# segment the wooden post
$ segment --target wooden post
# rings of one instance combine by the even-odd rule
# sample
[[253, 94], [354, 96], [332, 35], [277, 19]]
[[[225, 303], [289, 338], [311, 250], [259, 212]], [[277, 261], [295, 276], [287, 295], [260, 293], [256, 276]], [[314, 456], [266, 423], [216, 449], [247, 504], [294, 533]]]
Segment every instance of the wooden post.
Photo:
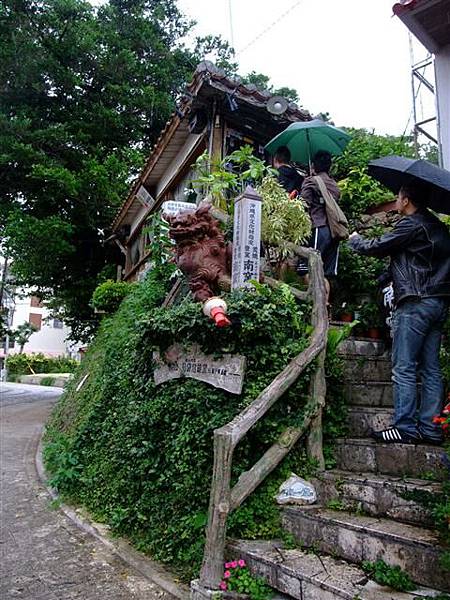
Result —
[[[317, 358], [317, 367], [312, 379], [310, 387], [310, 395], [315, 399], [318, 406], [318, 413], [311, 423], [310, 430], [307, 440], [307, 451], [309, 456], [317, 461], [321, 470], [325, 469], [325, 462], [323, 454], [323, 439], [322, 416], [323, 406], [325, 405], [326, 391], [326, 387], [325, 370], [324, 366], [326, 353], [326, 345]], [[326, 307], [326, 294], [322, 260], [318, 252], [310, 261], [310, 292], [314, 300], [312, 316], [312, 324], [315, 329], [325, 320], [327, 325], [326, 332], [328, 329], [328, 317]]]
[[323, 452], [323, 441], [322, 418], [323, 406], [325, 405], [326, 389], [326, 385], [324, 363], [326, 351], [324, 349], [319, 355], [317, 361], [317, 368], [313, 376], [310, 387], [310, 394], [319, 406], [317, 416], [311, 422], [309, 434], [307, 440], [307, 450], [309, 457], [317, 460], [320, 469], [324, 471], [325, 463]]
[[200, 574], [200, 583], [203, 587], [211, 589], [218, 589], [223, 574], [224, 552], [226, 540], [226, 523], [230, 507], [230, 488], [232, 457], [234, 449], [230, 435], [217, 429], [214, 433], [214, 457], [213, 476], [212, 480], [204, 556]]

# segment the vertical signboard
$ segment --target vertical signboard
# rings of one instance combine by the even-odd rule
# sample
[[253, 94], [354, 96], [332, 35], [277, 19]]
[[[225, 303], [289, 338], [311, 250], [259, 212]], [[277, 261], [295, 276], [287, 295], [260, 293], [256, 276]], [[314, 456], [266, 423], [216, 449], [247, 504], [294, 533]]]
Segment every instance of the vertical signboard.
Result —
[[233, 253], [232, 264], [232, 289], [244, 287], [251, 287], [250, 280], [254, 280], [259, 281], [260, 263], [261, 212], [261, 198], [252, 187], [248, 186], [244, 192], [235, 200], [234, 215]]

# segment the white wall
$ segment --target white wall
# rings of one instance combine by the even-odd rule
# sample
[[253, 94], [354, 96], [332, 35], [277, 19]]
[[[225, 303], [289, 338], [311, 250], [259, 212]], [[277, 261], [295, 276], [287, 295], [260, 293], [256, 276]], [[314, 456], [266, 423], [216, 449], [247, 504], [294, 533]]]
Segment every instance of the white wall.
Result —
[[[61, 356], [70, 354], [71, 344], [65, 340], [71, 332], [65, 325], [61, 328], [54, 328], [54, 319], [48, 319], [49, 313], [47, 309], [31, 306], [31, 296], [20, 297], [16, 295], [16, 301], [12, 327], [13, 329], [25, 322], [29, 321], [30, 313], [42, 314], [42, 325], [40, 330], [32, 334], [28, 342], [24, 347], [24, 353], [42, 353], [47, 356]], [[16, 342], [15, 346], [9, 350], [10, 354], [18, 353], [20, 349]]]
[[442, 166], [450, 171], [450, 45], [447, 45], [435, 55], [435, 68], [436, 90], [439, 130], [439, 138], [442, 156]]

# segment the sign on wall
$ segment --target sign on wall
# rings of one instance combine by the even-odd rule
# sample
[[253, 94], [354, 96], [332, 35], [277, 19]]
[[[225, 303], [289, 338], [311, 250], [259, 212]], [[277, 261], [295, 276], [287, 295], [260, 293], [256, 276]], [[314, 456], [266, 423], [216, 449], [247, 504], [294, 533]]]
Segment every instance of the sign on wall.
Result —
[[142, 184], [138, 189], [136, 193], [136, 195], [147, 208], [151, 208], [155, 205], [155, 200]]
[[171, 216], [175, 215], [180, 212], [189, 211], [193, 212], [197, 209], [197, 205], [193, 203], [184, 202], [180, 201], [175, 201], [171, 200], [163, 203], [162, 206], [162, 214], [166, 214]]
[[226, 354], [219, 358], [214, 358], [202, 353], [197, 345], [193, 345], [188, 348], [183, 348], [179, 343], [169, 347], [165, 352], [163, 358], [158, 350], [153, 353], [153, 358], [155, 362], [154, 376], [155, 386], [168, 381], [184, 377], [193, 378], [235, 394], [240, 394], [242, 390], [245, 366], [245, 356]]

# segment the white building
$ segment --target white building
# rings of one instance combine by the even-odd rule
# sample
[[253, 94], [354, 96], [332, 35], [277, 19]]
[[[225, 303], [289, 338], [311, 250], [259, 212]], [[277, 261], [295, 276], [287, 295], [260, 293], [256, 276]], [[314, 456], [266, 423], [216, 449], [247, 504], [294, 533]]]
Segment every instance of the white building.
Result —
[[[13, 330], [25, 322], [29, 322], [37, 328], [37, 331], [32, 334], [24, 347], [23, 352], [28, 353], [41, 353], [48, 357], [55, 356], [73, 356], [73, 351], [72, 344], [66, 340], [70, 333], [70, 329], [64, 325], [64, 323], [58, 319], [50, 317], [49, 312], [39, 301], [36, 296], [16, 295], [15, 300], [15, 306], [12, 323]], [[10, 354], [19, 353], [20, 347], [16, 342], [9, 350]]]

